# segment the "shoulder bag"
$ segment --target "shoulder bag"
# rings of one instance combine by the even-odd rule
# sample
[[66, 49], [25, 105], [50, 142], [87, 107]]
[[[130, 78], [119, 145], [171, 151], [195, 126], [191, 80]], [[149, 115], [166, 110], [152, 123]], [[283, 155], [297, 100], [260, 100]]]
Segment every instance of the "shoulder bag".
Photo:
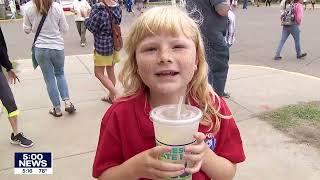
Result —
[[115, 51], [119, 51], [121, 50], [123, 46], [123, 42], [121, 34], [121, 30], [120, 25], [119, 25], [114, 22], [112, 13], [109, 7], [106, 5], [111, 21], [112, 34], [114, 49]]
[[35, 43], [39, 35], [42, 28], [44, 22], [46, 18], [46, 15], [43, 15], [41, 20], [37, 29], [36, 34], [34, 38], [34, 39], [31, 50], [32, 56], [32, 58], [33, 68], [36, 69], [38, 65], [38, 62], [36, 61], [35, 54]]

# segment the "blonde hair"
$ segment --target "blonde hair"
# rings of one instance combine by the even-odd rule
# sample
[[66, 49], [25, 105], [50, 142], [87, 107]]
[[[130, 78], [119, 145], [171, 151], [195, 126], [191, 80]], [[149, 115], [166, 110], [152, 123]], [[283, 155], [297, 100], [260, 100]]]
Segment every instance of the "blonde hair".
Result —
[[33, 1], [36, 6], [38, 12], [42, 15], [47, 15], [50, 8], [53, 2], [53, 0], [33, 0]]
[[[198, 64], [198, 68], [188, 86], [186, 94], [188, 99], [196, 102], [204, 115], [200, 123], [206, 126], [210, 126], [208, 131], [217, 132], [220, 127], [220, 118], [228, 118], [227, 116], [223, 116], [218, 112], [220, 108], [220, 99], [208, 83], [208, 79], [207, 75], [208, 71], [208, 66], [205, 59], [205, 54], [203, 42], [198, 26], [195, 21], [188, 16], [185, 12], [173, 6], [162, 6], [153, 8], [147, 11], [135, 21], [131, 28], [125, 43], [125, 50], [128, 56], [122, 70], [119, 75], [119, 79], [123, 86], [124, 90], [124, 97], [127, 98], [134, 96], [142, 89], [146, 88], [146, 86], [137, 72], [138, 67], [135, 55], [137, 45], [146, 37], [161, 33], [162, 32], [167, 32], [175, 36], [182, 32], [187, 37], [193, 40], [195, 44]], [[218, 103], [213, 102], [218, 99]]]

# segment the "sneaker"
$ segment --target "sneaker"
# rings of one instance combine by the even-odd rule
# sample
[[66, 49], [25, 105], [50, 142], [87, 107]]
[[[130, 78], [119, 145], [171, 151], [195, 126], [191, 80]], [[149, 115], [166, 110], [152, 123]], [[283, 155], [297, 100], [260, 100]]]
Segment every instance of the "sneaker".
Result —
[[81, 43], [81, 47], [85, 47], [85, 43]]
[[308, 55], [306, 54], [308, 53], [302, 53], [301, 55], [297, 55], [297, 59], [300, 59]]
[[15, 137], [13, 132], [11, 135], [11, 139], [10, 137], [11, 144], [14, 144], [19, 145], [26, 148], [31, 147], [33, 146], [33, 142], [29, 139], [24, 136], [23, 133], [19, 132], [21, 133], [18, 133]]
[[280, 56], [276, 56], [275, 55], [274, 60], [281, 60], [283, 58]]

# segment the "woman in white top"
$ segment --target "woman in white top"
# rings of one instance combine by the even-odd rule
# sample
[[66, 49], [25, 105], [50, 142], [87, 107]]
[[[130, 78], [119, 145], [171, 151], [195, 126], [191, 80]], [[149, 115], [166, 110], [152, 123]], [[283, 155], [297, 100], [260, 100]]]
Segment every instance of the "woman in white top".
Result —
[[53, 0], [33, 0], [26, 10], [23, 23], [23, 27], [24, 31], [28, 34], [31, 32], [36, 33], [38, 27], [43, 15], [47, 15], [39, 35], [35, 43], [35, 57], [41, 69], [50, 99], [54, 107], [48, 112], [56, 117], [62, 116], [62, 113], [60, 103], [60, 95], [65, 104], [65, 111], [72, 113], [76, 110], [70, 100], [69, 96], [68, 87], [64, 74], [64, 62], [65, 58], [64, 53], [64, 43], [62, 33], [66, 33], [68, 31], [69, 27], [66, 21], [62, 7], [59, 3], [53, 2]]
[[75, 14], [75, 20], [77, 28], [79, 34], [81, 39], [80, 42], [80, 44], [83, 48], [86, 44], [86, 38], [85, 36], [86, 32], [86, 28], [84, 22], [86, 18], [87, 18], [89, 13], [91, 9], [91, 7], [87, 1], [88, 0], [74, 0], [73, 3], [73, 11]]

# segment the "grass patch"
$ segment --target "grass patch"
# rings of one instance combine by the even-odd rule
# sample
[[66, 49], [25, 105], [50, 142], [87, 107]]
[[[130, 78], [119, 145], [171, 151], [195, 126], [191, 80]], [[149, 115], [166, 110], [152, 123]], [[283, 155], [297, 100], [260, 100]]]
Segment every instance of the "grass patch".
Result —
[[306, 143], [320, 149], [320, 102], [318, 101], [316, 102], [303, 103], [296, 105], [291, 105], [269, 112], [264, 113], [258, 116], [259, 118], [268, 122], [275, 128], [284, 132], [300, 143]]

